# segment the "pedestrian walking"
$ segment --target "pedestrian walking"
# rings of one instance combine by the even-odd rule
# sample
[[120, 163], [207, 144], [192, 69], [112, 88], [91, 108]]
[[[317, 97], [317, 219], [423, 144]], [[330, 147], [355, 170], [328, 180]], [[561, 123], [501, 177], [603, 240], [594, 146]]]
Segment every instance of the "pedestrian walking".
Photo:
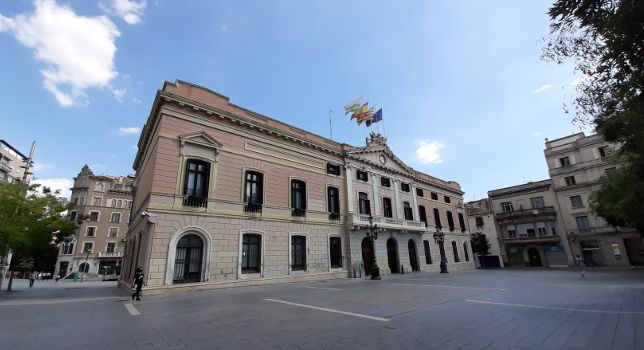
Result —
[[580, 269], [582, 279], [585, 278], [585, 264], [583, 260], [579, 254], [577, 254], [575, 260]]
[[29, 287], [33, 287], [35, 279], [37, 278], [37, 273], [34, 271], [32, 271], [29, 276]]
[[137, 300], [141, 300], [140, 298], [141, 294], [141, 290], [144, 282], [144, 276], [143, 271], [141, 267], [137, 267], [134, 277], [133, 286], [135, 288], [135, 292], [132, 295], [132, 300], [136, 299]]

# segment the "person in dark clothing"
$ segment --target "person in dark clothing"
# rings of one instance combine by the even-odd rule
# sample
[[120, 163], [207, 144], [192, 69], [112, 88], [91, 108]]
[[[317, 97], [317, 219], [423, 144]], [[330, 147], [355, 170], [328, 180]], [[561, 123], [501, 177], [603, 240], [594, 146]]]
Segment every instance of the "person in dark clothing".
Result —
[[134, 281], [133, 284], [135, 288], [135, 292], [132, 295], [132, 300], [136, 299], [137, 300], [141, 300], [140, 298], [141, 294], [141, 290], [144, 282], [144, 276], [143, 271], [141, 267], [137, 267], [134, 277]]

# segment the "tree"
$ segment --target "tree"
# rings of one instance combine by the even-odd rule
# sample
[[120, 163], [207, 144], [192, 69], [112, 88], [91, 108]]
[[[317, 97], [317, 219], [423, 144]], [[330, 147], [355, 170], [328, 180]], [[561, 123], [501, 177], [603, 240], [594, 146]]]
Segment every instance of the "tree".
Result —
[[32, 257], [34, 266], [40, 266], [36, 258], [49, 254], [53, 246], [57, 245], [63, 238], [73, 233], [76, 224], [67, 220], [63, 216], [69, 206], [67, 200], [59, 196], [58, 192], [52, 193], [48, 188], [44, 187], [41, 194], [38, 190], [40, 185], [12, 184], [0, 183], [0, 255], [5, 256], [7, 252], [11, 251], [18, 257]]
[[475, 232], [470, 235], [470, 239], [473, 252], [479, 256], [485, 256], [489, 254], [489, 250], [490, 246], [489, 241], [486, 236], [486, 235], [480, 232]]
[[581, 78], [577, 88], [578, 95], [574, 101], [576, 112], [572, 122], [588, 124], [592, 123], [598, 132], [608, 141], [618, 145], [616, 157], [621, 166], [618, 172], [606, 176], [602, 181], [603, 186], [591, 197], [591, 208], [610, 223], [634, 226], [644, 235], [644, 29], [644, 0], [557, 0], [549, 10], [551, 34], [543, 52], [543, 59], [559, 63], [570, 60], [574, 61]]

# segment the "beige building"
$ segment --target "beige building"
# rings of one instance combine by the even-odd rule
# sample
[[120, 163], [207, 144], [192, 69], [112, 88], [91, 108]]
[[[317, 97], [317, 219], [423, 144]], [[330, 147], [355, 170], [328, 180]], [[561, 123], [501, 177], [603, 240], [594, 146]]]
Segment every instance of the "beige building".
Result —
[[[28, 161], [28, 157], [16, 149], [4, 140], [0, 140], [0, 182], [10, 183], [21, 182], [24, 176], [26, 162]], [[27, 183], [31, 178], [31, 173], [27, 173]]]
[[498, 267], [503, 267], [506, 260], [500, 235], [499, 235], [492, 204], [488, 198], [482, 199], [465, 203], [465, 209], [469, 227], [470, 227], [473, 233], [479, 232], [485, 235], [489, 242], [489, 255], [498, 257]]
[[572, 248], [572, 253], [581, 255], [588, 265], [630, 266], [644, 264], [644, 246], [641, 235], [634, 229], [610, 226], [600, 217], [593, 214], [589, 207], [589, 199], [592, 193], [600, 188], [600, 177], [617, 166], [616, 162], [611, 156], [613, 145], [609, 144], [599, 135], [586, 136], [583, 132], [553, 140], [546, 140], [545, 155], [553, 188], [560, 211], [561, 219]]
[[554, 191], [553, 192], [551, 180], [544, 180], [495, 190], [488, 192], [499, 234], [500, 240], [504, 250], [506, 265], [517, 267], [562, 267], [573, 265], [573, 262]]
[[68, 215], [69, 220], [76, 221], [78, 227], [75, 234], [60, 245], [58, 258], [55, 269], [55, 275], [63, 277], [73, 272], [104, 275], [117, 275], [121, 273], [122, 260], [132, 201], [132, 191], [133, 177], [99, 175], [95, 175], [89, 167], [85, 165], [75, 179], [70, 201], [72, 205]]
[[[229, 99], [205, 88], [179, 81], [165, 84], [158, 93], [138, 144], [139, 149], [133, 166], [136, 172], [132, 221], [129, 228], [122, 281], [129, 284], [137, 267], [143, 268], [148, 289], [194, 287], [206, 288], [229, 284], [251, 284], [342, 277], [365, 271], [366, 253], [375, 251], [382, 273], [430, 269], [437, 265], [435, 249], [425, 222], [432, 229], [436, 226], [428, 220], [436, 208], [443, 224], [449, 222], [446, 244], [451, 264], [462, 268], [471, 267], [471, 253], [466, 238], [468, 231], [462, 215], [462, 193], [457, 183], [444, 181], [416, 172], [402, 163], [387, 147], [384, 138], [374, 134], [365, 147], [354, 147], [327, 139], [256, 113], [230, 103]], [[375, 248], [361, 245], [369, 214], [381, 229]], [[424, 217], [419, 210], [421, 204], [426, 208]]]

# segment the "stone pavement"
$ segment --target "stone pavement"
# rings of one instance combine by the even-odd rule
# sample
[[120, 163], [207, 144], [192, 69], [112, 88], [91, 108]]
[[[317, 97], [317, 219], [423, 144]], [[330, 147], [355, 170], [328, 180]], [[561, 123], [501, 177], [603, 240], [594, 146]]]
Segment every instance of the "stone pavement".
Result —
[[115, 288], [108, 282], [93, 282], [86, 285], [56, 285], [0, 295], [0, 348], [13, 349], [273, 349], [638, 349], [644, 349], [644, 270], [625, 270], [591, 269], [582, 281], [577, 270], [481, 270], [446, 274], [418, 273], [385, 276], [381, 281], [351, 279], [224, 289], [175, 295], [143, 297], [141, 302], [132, 302], [126, 292]]

